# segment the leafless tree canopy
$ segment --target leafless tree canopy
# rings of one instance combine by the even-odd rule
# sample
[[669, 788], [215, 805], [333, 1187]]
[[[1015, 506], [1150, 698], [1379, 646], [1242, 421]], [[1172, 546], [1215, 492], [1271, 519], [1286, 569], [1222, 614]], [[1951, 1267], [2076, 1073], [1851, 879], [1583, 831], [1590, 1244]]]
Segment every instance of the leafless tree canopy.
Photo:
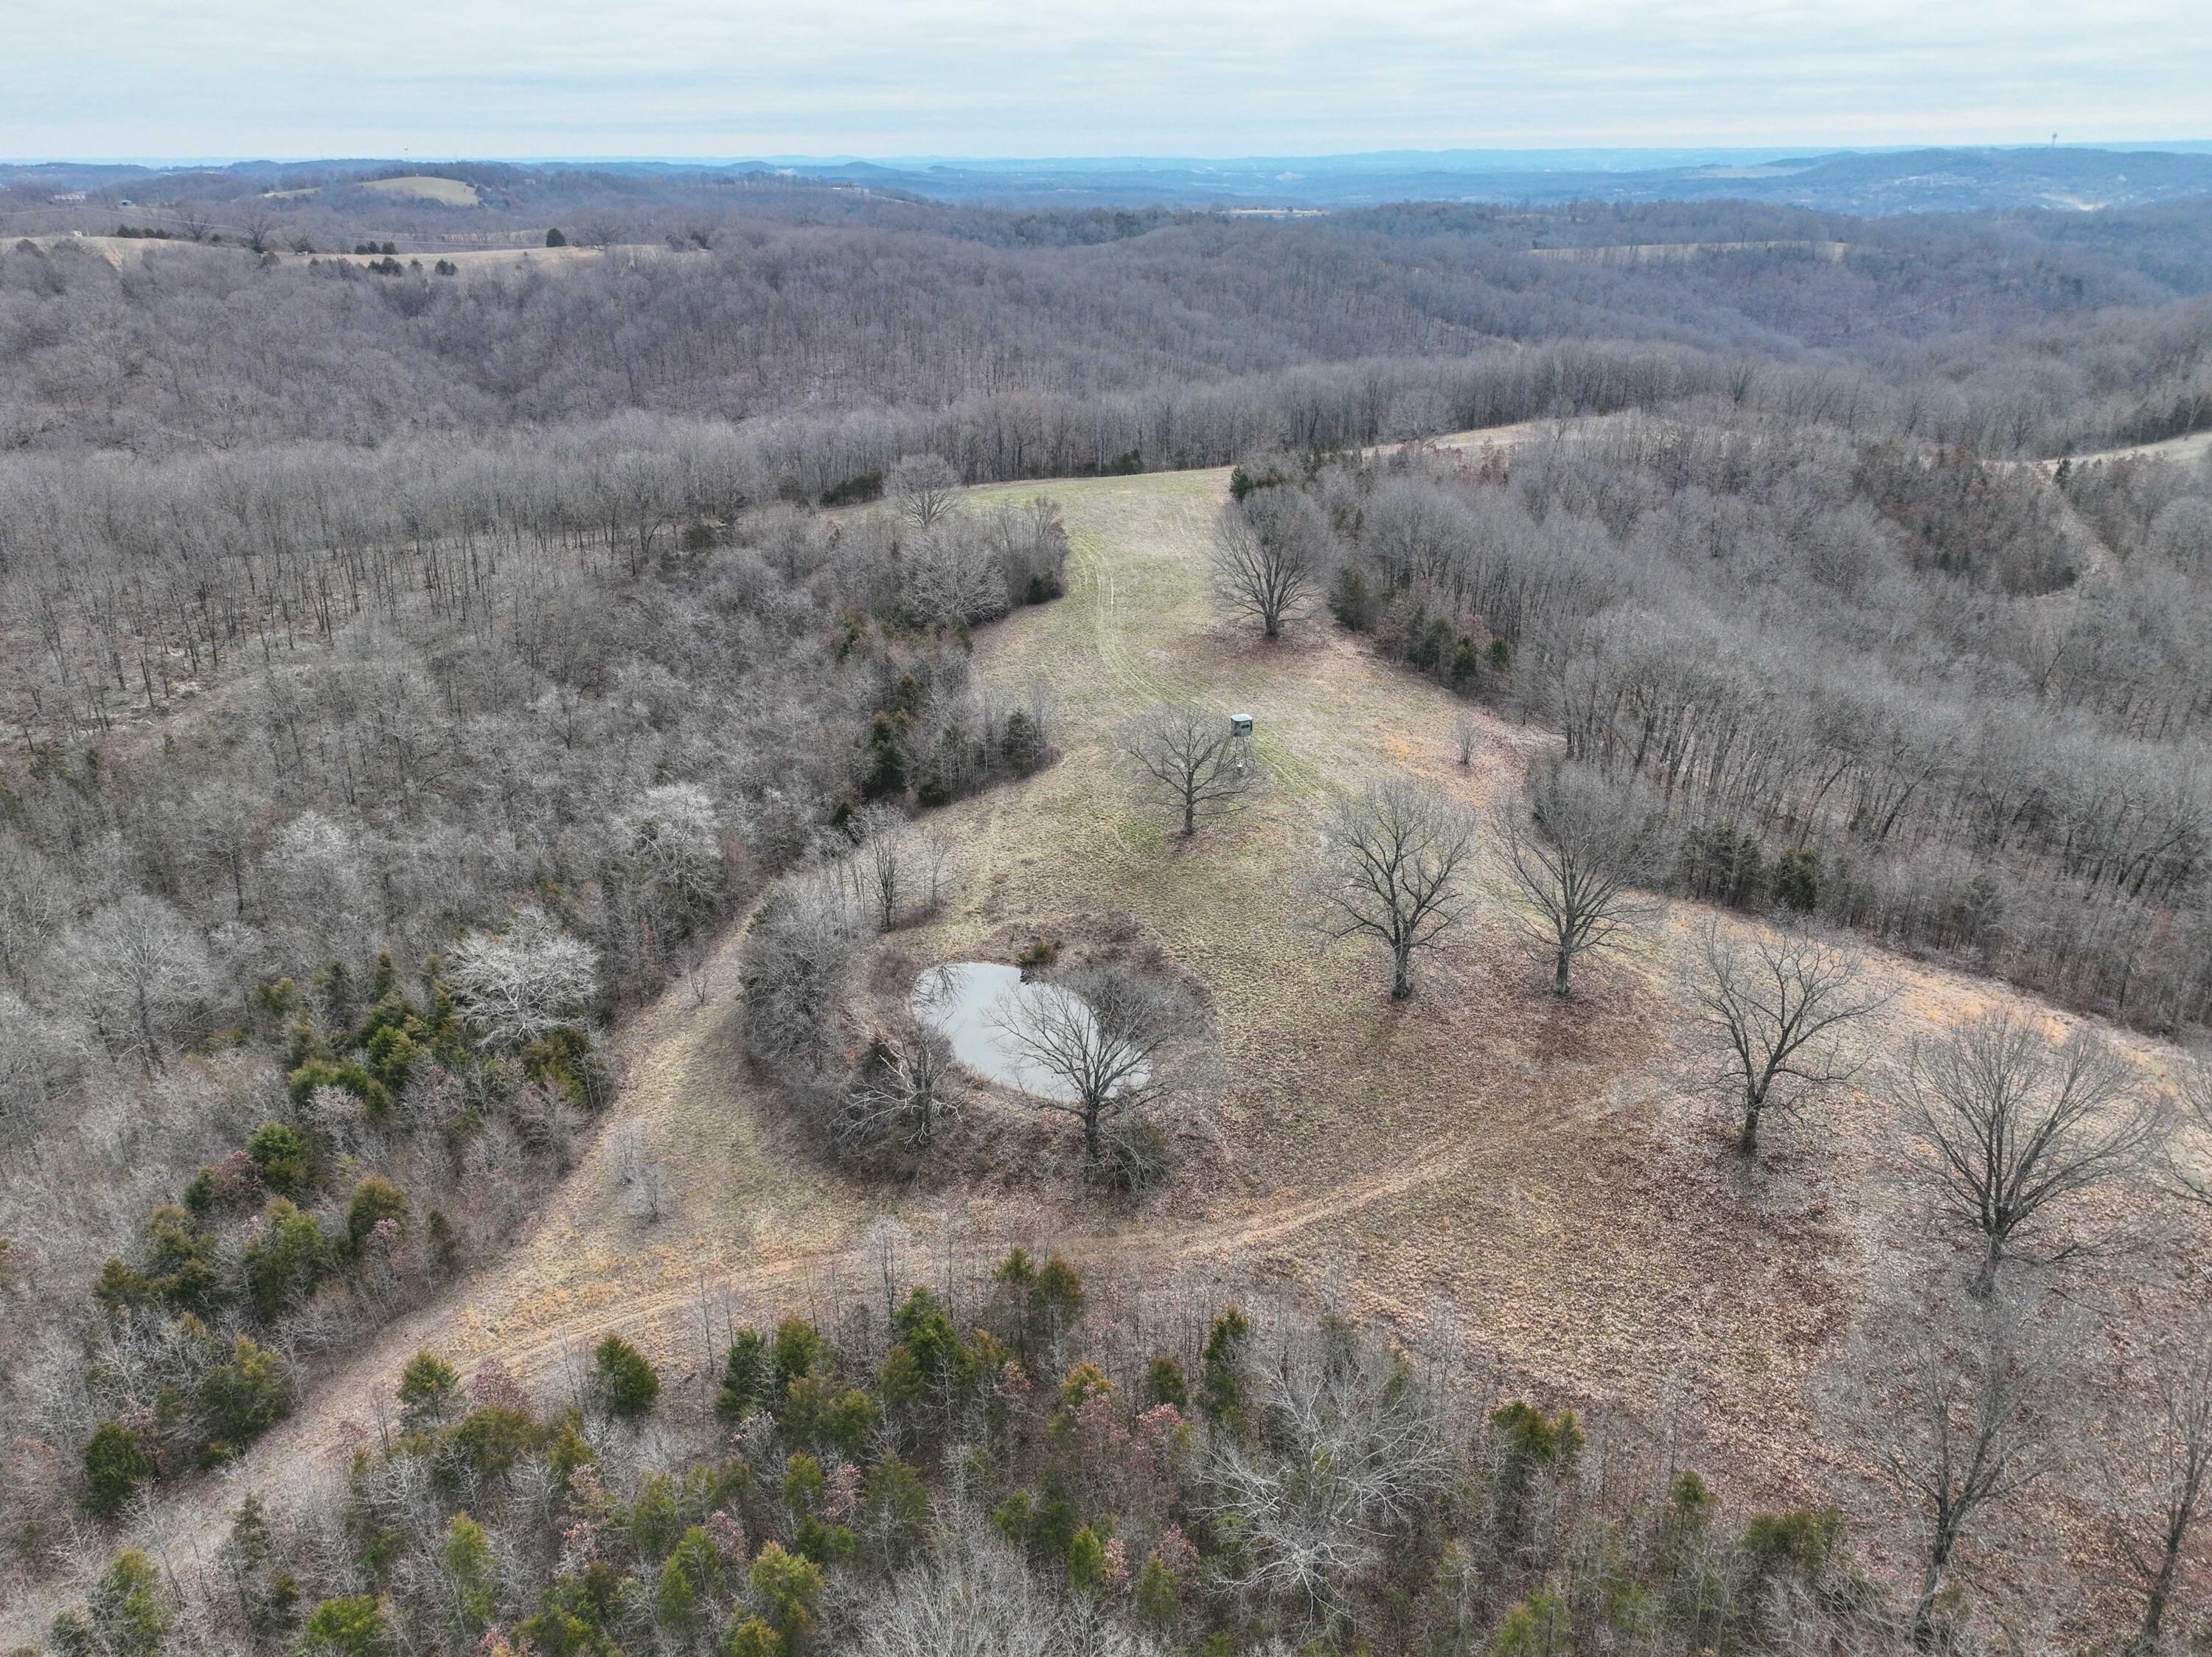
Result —
[[1934, 1642], [1937, 1605], [1961, 1544], [1976, 1537], [1991, 1516], [2063, 1466], [2075, 1426], [2081, 1379], [2075, 1363], [2081, 1330], [2051, 1307], [2003, 1290], [1982, 1298], [1946, 1288], [1913, 1297], [1869, 1321], [1869, 1334], [1850, 1349], [1828, 1403], [1840, 1440], [1855, 1447], [1871, 1477], [1917, 1531], [1921, 1563], [1910, 1619], [1914, 1642], [1923, 1648]]
[[915, 624], [926, 628], [954, 627], [997, 619], [1006, 614], [1011, 602], [1006, 574], [1000, 555], [981, 527], [953, 517], [915, 534], [902, 546], [902, 612]]
[[673, 1185], [665, 1163], [654, 1154], [643, 1124], [629, 1123], [610, 1130], [605, 1146], [605, 1163], [610, 1194], [629, 1219], [641, 1226], [658, 1225], [671, 1214], [674, 1204]]
[[1379, 941], [1390, 953], [1393, 1000], [1407, 999], [1414, 992], [1413, 960], [1418, 954], [1437, 948], [1465, 917], [1472, 901], [1469, 879], [1479, 834], [1474, 815], [1453, 801], [1401, 779], [1372, 785], [1334, 809], [1330, 820], [1328, 862], [1321, 876], [1325, 928], [1332, 937], [1367, 936]]
[[1206, 1470], [1205, 1510], [1215, 1521], [1231, 1524], [1247, 1544], [1233, 1567], [1239, 1588], [1316, 1611], [1339, 1608], [1347, 1585], [1373, 1568], [1388, 1540], [1455, 1472], [1455, 1456], [1435, 1399], [1419, 1386], [1393, 1383], [1389, 1365], [1327, 1330], [1283, 1339], [1275, 1362], [1265, 1373], [1258, 1404], [1267, 1426], [1256, 1444], [1224, 1437], [1217, 1442]]
[[529, 906], [518, 913], [504, 933], [474, 935], [451, 950], [447, 964], [455, 994], [488, 1047], [515, 1050], [551, 1030], [574, 1020], [588, 1003], [596, 988], [596, 956], [591, 947], [563, 932], [543, 911]]
[[2177, 1131], [2170, 1142], [2166, 1167], [2176, 1193], [2197, 1203], [2212, 1206], [2212, 1175], [2206, 1173], [2208, 1155], [2212, 1155], [2212, 1060], [2201, 1050], [2181, 1061], [2175, 1118]]
[[960, 478], [952, 465], [942, 456], [933, 453], [905, 455], [893, 465], [886, 479], [886, 491], [896, 510], [917, 530], [927, 531], [949, 512], [957, 495]]
[[1024, 1561], [1019, 1551], [976, 1519], [963, 1516], [930, 1555], [904, 1570], [862, 1611], [855, 1657], [1167, 1657], [1165, 1648], [1078, 1596], [1053, 1592]]
[[1261, 782], [1250, 740], [1232, 730], [1228, 716], [1188, 703], [1154, 708], [1134, 722], [1125, 739], [1127, 751], [1146, 789], [1176, 812], [1183, 837], [1193, 836], [1200, 821], [1224, 815], [1247, 803]]
[[887, 931], [916, 918], [936, 913], [951, 887], [954, 873], [952, 844], [934, 824], [917, 823], [894, 807], [878, 806], [868, 807], [855, 816], [858, 845], [852, 856], [836, 866], [858, 902], [872, 915], [879, 930]]
[[847, 1143], [860, 1143], [890, 1134], [910, 1148], [927, 1148], [947, 1122], [959, 1113], [965, 1098], [949, 1043], [939, 1033], [910, 1018], [871, 1037], [860, 1077], [848, 1092], [836, 1130]]
[[1333, 564], [1333, 548], [1328, 525], [1302, 496], [1271, 489], [1224, 508], [1216, 521], [1210, 563], [1217, 599], [1229, 611], [1259, 621], [1265, 638], [1279, 638], [1285, 626], [1308, 613], [1324, 592]]
[[1470, 766], [1481, 737], [1481, 726], [1473, 716], [1463, 715], [1455, 722], [1453, 734], [1453, 749], [1459, 765], [1463, 768]]
[[825, 870], [788, 876], [763, 904], [745, 936], [741, 963], [747, 1045], [757, 1059], [805, 1075], [818, 1072], [836, 1057], [843, 1038], [842, 1018], [850, 970], [866, 923], [847, 884]]
[[1662, 811], [1632, 794], [1624, 799], [1570, 765], [1543, 768], [1531, 775], [1525, 819], [1518, 805], [1508, 802], [1497, 813], [1498, 833], [1505, 852], [1516, 912], [1526, 934], [1551, 961], [1553, 994], [1562, 998], [1570, 994], [1571, 972], [1575, 961], [1626, 943], [1632, 929], [1653, 911], [1653, 904], [1634, 889], [1662, 875], [1672, 838]]
[[1705, 975], [1696, 992], [1702, 1036], [1721, 1059], [1721, 1077], [1736, 1118], [1735, 1144], [1743, 1155], [1755, 1154], [1768, 1118], [1799, 1109], [1828, 1090], [1849, 1083], [1861, 1072], [1867, 1055], [1860, 1024], [1887, 999], [1866, 984], [1863, 957], [1842, 943], [1804, 929], [1741, 937], [1715, 923], [1707, 928], [1703, 947]]
[[2140, 1384], [2136, 1398], [2099, 1424], [2097, 1451], [2104, 1515], [2132, 1584], [2143, 1597], [2143, 1611], [2133, 1648], [2139, 1657], [2152, 1657], [2160, 1648], [2167, 1615], [2183, 1583], [2212, 1483], [2212, 1328], [2201, 1311], [2180, 1318], [2169, 1342], [2147, 1363], [2134, 1365]]
[[70, 933], [60, 955], [73, 999], [98, 1037], [113, 1052], [127, 1054], [149, 1071], [162, 1069], [166, 1053], [214, 987], [214, 964], [203, 941], [171, 907], [154, 898], [133, 894], [100, 909]]
[[1936, 1221], [1947, 1229], [1974, 1237], [1982, 1249], [1975, 1284], [1987, 1294], [2008, 1258], [2053, 1263], [2094, 1250], [2115, 1236], [2083, 1218], [2079, 1198], [2136, 1178], [2163, 1149], [2170, 1128], [2164, 1100], [2141, 1098], [2139, 1080], [2127, 1058], [2094, 1034], [2081, 1029], [2055, 1046], [2028, 1019], [2002, 1014], [1986, 1016], [1915, 1050], [1911, 1127]]
[[1127, 966], [1109, 966], [1079, 969], [1047, 981], [1026, 984], [1018, 1004], [1001, 1010], [1001, 1026], [1010, 1044], [1028, 1064], [1058, 1085], [1060, 1093], [1033, 1092], [1025, 1100], [1033, 1107], [1075, 1116], [1083, 1126], [1085, 1168], [1095, 1174], [1106, 1161], [1108, 1130], [1117, 1122], [1158, 1113], [1184, 1092], [1191, 1078], [1192, 1046], [1202, 1026], [1198, 1011], [1183, 995]]

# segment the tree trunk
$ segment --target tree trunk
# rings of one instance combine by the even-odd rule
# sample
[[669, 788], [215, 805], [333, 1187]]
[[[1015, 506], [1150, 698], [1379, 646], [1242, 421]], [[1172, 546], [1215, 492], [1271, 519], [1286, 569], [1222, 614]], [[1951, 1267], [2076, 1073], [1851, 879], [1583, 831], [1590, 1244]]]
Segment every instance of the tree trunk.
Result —
[[2163, 1617], [2176, 1575], [2180, 1535], [2170, 1531], [2161, 1560], [2160, 1569], [2148, 1593], [2142, 1624], [2135, 1645], [2136, 1657], [2155, 1657], [2160, 1642]]
[[1551, 993], [1557, 998], [1566, 998], [1570, 994], [1571, 952], [1562, 946], [1555, 953], [1555, 971]]
[[143, 1065], [149, 1075], [163, 1069], [151, 1015], [150, 997], [143, 982], [137, 989], [136, 998], [137, 1021], [143, 1048]]
[[1399, 1001], [1410, 998], [1413, 992], [1413, 984], [1410, 968], [1410, 949], [1401, 947], [1394, 951], [1394, 979], [1391, 995], [1391, 1000]]
[[1764, 1101], [1747, 1097], [1741, 1130], [1737, 1138], [1736, 1148], [1741, 1154], [1748, 1157], [1755, 1154], [1758, 1146], [1759, 1121]]
[[1987, 1300], [1993, 1295], [2002, 1259], [2002, 1242], [1998, 1237], [1991, 1235], [1987, 1251], [1971, 1286], [1971, 1293], [1977, 1300]]
[[1913, 1616], [1911, 1636], [1917, 1649], [1929, 1650], [1935, 1643], [1934, 1606], [1941, 1590], [1953, 1541], [1947, 1525], [1935, 1538]]

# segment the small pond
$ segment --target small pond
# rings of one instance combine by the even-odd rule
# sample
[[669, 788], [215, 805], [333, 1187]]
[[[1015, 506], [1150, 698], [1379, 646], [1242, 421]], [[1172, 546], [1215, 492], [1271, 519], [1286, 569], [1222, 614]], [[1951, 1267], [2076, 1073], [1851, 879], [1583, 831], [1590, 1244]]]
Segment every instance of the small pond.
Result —
[[1045, 986], [1024, 980], [1019, 968], [1000, 963], [953, 962], [927, 969], [917, 978], [910, 999], [915, 1017], [945, 1035], [958, 1063], [988, 1080], [1045, 1098], [1072, 1100], [1076, 1095], [1064, 1082], [1027, 1061], [1009, 1031], [1020, 1026], [1024, 1008], [1045, 990]]

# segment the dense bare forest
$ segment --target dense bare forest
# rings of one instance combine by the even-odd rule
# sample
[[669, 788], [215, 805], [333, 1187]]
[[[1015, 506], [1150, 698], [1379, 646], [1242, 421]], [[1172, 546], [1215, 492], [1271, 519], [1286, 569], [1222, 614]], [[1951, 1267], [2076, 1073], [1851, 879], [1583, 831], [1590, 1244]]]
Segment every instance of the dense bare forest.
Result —
[[[602, 1032], [657, 994], [683, 994], [716, 934], [781, 878], [917, 856], [907, 819], [1053, 763], [1051, 701], [970, 671], [974, 631], [1062, 595], [1068, 539], [1049, 496], [952, 510], [963, 485], [1237, 465], [1223, 539], [1305, 573], [1282, 604], [1563, 740], [1571, 777], [1617, 818], [1644, 817], [1633, 882], [1936, 957], [2166, 1037], [2192, 1037], [2212, 1013], [2205, 716], [2212, 710], [2212, 460], [2096, 454], [2212, 429], [2212, 210], [2197, 202], [2081, 218], [1851, 219], [1760, 207], [1389, 208], [1279, 224], [1176, 211], [1008, 212], [765, 188], [740, 203], [600, 202], [586, 260], [453, 265], [428, 214], [373, 268], [337, 256], [392, 222], [313, 208], [125, 251], [46, 235], [0, 251], [0, 1411], [8, 1579], [32, 1583], [264, 1435], [347, 1349], [498, 1251], [567, 1173], [610, 1092]], [[1995, 1229], [1986, 1281], [1926, 1314], [1922, 1368], [1833, 1410], [1893, 1426], [1897, 1504], [1935, 1514], [1922, 1594], [1894, 1605], [1860, 1572], [1827, 1510], [1724, 1514], [1669, 1442], [1610, 1441], [1334, 1322], [1190, 1303], [1165, 1325], [1060, 1263], [959, 1269], [769, 1331], [721, 1331], [720, 1425], [615, 1340], [560, 1399], [424, 1355], [340, 1512], [240, 1515], [222, 1563], [230, 1599], [185, 1593], [126, 1552], [54, 1630], [57, 1650], [936, 1651], [987, 1605], [1000, 1621], [976, 1651], [1289, 1651], [1302, 1638], [1411, 1651], [1865, 1649], [1971, 1637], [1947, 1575], [1950, 1548], [2010, 1486], [1929, 1487], [1960, 1444], [2015, 1478], [2070, 1429], [2043, 1350], [2070, 1310], [2000, 1280]], [[2070, 1192], [2157, 1163], [2148, 1126], [2053, 1175]], [[2176, 1372], [2180, 1452], [2212, 1463], [2202, 1374]], [[1534, 254], [1694, 240], [1727, 249], [1650, 265]], [[2197, 1511], [2192, 1474], [2145, 1622], [2148, 1650]], [[1520, 424], [1516, 442], [1438, 450], [1438, 435]]]
[[2051, 472], [1951, 448], [1931, 452], [1718, 407], [1701, 416], [1636, 418], [1573, 443], [1534, 444], [1484, 465], [1416, 456], [1314, 475], [1310, 493], [1354, 548], [1334, 592], [1337, 618], [1471, 697], [1493, 698], [1561, 732], [1572, 762], [1661, 799], [1680, 831], [1673, 882], [1701, 899], [1809, 914], [2001, 974], [2040, 992], [2169, 1033], [2200, 1026], [2211, 1011], [2203, 785], [2212, 472], [2203, 465], [2095, 462]]

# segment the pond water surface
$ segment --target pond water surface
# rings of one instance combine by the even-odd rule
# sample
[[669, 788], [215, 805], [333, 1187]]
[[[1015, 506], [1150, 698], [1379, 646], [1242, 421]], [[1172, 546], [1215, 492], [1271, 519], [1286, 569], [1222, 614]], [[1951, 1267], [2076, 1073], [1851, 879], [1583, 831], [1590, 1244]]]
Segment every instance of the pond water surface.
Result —
[[1060, 1080], [1027, 1061], [1010, 1031], [1020, 1029], [1025, 1009], [1047, 990], [1045, 985], [1024, 980], [1018, 968], [1000, 963], [952, 962], [926, 970], [916, 980], [910, 1001], [915, 1017], [945, 1035], [959, 1063], [992, 1081], [1048, 1099], [1073, 1100], [1073, 1091]]

